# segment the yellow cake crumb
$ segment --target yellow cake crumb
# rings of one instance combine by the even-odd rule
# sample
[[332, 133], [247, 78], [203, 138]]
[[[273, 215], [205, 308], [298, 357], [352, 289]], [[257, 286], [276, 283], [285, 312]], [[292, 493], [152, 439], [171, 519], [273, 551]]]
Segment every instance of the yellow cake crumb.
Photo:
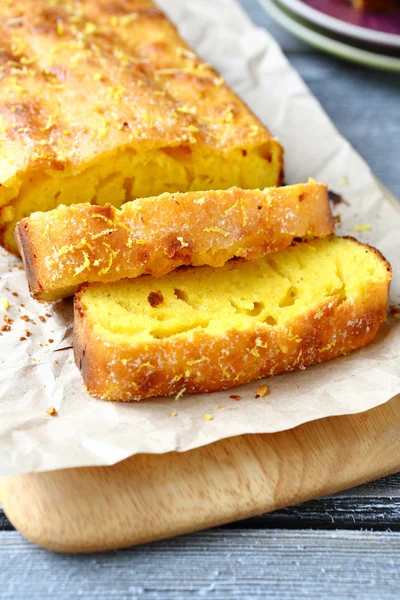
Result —
[[258, 388], [257, 393], [260, 397], [265, 397], [263, 396], [269, 395], [270, 391], [268, 386], [266, 383]]
[[371, 225], [369, 224], [362, 224], [358, 225], [355, 225], [354, 227], [354, 231], [359, 232], [364, 231], [368, 231], [371, 229]]
[[55, 406], [51, 406], [46, 410], [48, 411], [46, 411], [48, 415], [52, 416], [56, 416], [57, 414], [57, 412], [55, 408], [53, 407]]
[[220, 234], [226, 237], [230, 234], [226, 231], [218, 227], [208, 227], [203, 229], [204, 232], [209, 233], [207, 232], [212, 232]]
[[180, 243], [181, 244], [181, 248], [187, 247], [190, 245], [186, 242], [185, 242], [183, 237], [182, 236], [178, 236], [180, 237], [177, 237], [177, 239]]
[[175, 397], [175, 400], [179, 400], [184, 393], [186, 389], [185, 387], [183, 388], [179, 391]]
[[63, 22], [58, 19], [57, 21], [56, 28], [57, 35], [61, 37], [62, 36], [64, 35], [64, 27]]
[[209, 421], [213, 420], [213, 416], [209, 413], [206, 413], [204, 416], [204, 420]]
[[8, 300], [4, 297], [0, 299], [0, 303], [3, 310], [7, 310], [9, 307], [10, 306]]
[[197, 113], [197, 107], [195, 106], [188, 106], [184, 105], [182, 106], [178, 106], [176, 110], [181, 113], [183, 114], [196, 115]]

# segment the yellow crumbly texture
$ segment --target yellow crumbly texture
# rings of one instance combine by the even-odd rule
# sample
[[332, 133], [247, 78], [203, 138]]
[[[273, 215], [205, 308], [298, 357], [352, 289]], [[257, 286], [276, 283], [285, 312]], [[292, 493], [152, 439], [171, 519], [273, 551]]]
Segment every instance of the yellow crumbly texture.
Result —
[[109, 284], [91, 284], [84, 292], [82, 298], [87, 316], [91, 322], [95, 335], [114, 344], [125, 345], [157, 344], [157, 340], [177, 336], [189, 339], [196, 330], [202, 329], [212, 336], [223, 336], [227, 331], [281, 325], [293, 318], [312, 311], [329, 297], [355, 298], [362, 303], [374, 285], [387, 281], [388, 275], [384, 261], [372, 250], [350, 239], [330, 237], [296, 245], [275, 255], [252, 262], [233, 261], [218, 269], [207, 267], [180, 270], [157, 279], [146, 276], [137, 279]]
[[17, 222], [35, 211], [47, 211], [59, 205], [86, 202], [102, 205], [108, 202], [119, 208], [125, 201], [167, 192], [227, 188], [231, 186], [262, 188], [279, 184], [282, 177], [282, 150], [279, 144], [207, 63], [203, 62], [182, 40], [173, 26], [150, 0], [128, 0], [111, 4], [108, 0], [87, 0], [81, 3], [62, 0], [14, 0], [0, 3], [0, 195], [0, 244], [17, 253], [13, 232]]

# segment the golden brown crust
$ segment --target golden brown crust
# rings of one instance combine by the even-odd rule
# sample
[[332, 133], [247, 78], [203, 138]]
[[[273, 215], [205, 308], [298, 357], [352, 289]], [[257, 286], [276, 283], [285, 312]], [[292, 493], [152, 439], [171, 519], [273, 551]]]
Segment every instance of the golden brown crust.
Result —
[[[97, 336], [86, 313], [84, 285], [75, 298], [75, 321], [74, 356], [88, 390], [93, 395], [103, 399], [123, 401], [139, 400], [158, 395], [177, 394], [183, 390], [189, 393], [209, 392], [227, 389], [261, 378], [305, 368], [310, 365], [326, 361], [348, 353], [369, 343], [375, 336], [379, 326], [385, 318], [391, 274], [390, 264], [383, 258], [388, 278], [369, 286], [363, 297], [342, 298], [338, 295], [325, 300], [315, 309], [293, 319], [285, 324], [267, 328], [256, 324], [253, 329], [227, 331], [223, 336], [212, 336], [203, 330], [195, 332], [190, 339], [174, 337], [157, 340], [156, 344], [141, 346], [111, 345]], [[187, 356], [191, 359], [188, 368]]]
[[25, 273], [28, 283], [29, 289], [32, 285], [36, 290], [39, 295], [42, 287], [37, 276], [37, 260], [34, 240], [31, 238], [29, 230], [29, 223], [25, 221], [20, 227], [16, 228], [15, 233], [16, 240], [20, 253], [23, 258]]
[[[206, 152], [224, 155], [234, 149], [244, 153], [253, 148], [265, 159], [264, 174], [272, 161], [278, 166], [276, 178], [270, 184], [279, 184], [283, 167], [282, 148], [266, 129], [209, 64], [201, 60], [181, 38], [173, 25], [150, 0], [127, 0], [111, 3], [107, 0], [87, 0], [80, 2], [41, 0], [16, 0], [0, 2], [0, 78], [2, 82], [0, 95], [0, 243], [14, 253], [13, 239], [5, 238], [8, 224], [13, 222], [16, 204], [20, 202], [19, 194], [32, 182], [42, 182], [43, 177], [69, 177], [90, 166], [100, 157], [111, 157], [117, 149], [131, 148], [133, 152], [156, 148], [174, 154], [181, 152], [190, 168], [192, 148], [203, 148]], [[252, 188], [267, 184], [258, 182]], [[254, 177], [264, 178], [261, 172]], [[20, 218], [31, 213], [29, 209]]]
[[30, 290], [33, 297], [44, 300], [54, 300], [73, 293], [81, 283], [98, 281], [110, 282], [146, 274], [161, 276], [182, 265], [203, 265], [220, 266], [235, 256], [250, 260], [281, 250], [290, 245], [294, 238], [322, 237], [333, 233], [334, 227], [329, 205], [326, 185], [312, 182], [288, 187], [249, 191], [234, 188], [226, 191], [192, 192], [181, 194], [164, 194], [158, 197], [139, 200], [125, 204], [120, 211], [109, 205], [101, 207], [86, 204], [64, 207], [45, 213], [37, 213], [19, 222], [15, 233], [19, 250], [24, 261]]
[[373, 246], [367, 243], [361, 242], [352, 236], [341, 236], [345, 239], [350, 240], [358, 245], [366, 248], [378, 257], [381, 262], [385, 265], [386, 270], [389, 274], [389, 282], [392, 277], [392, 266], [380, 250]]
[[[2, 35], [2, 78], [3, 82], [0, 112], [7, 120], [6, 131], [0, 130], [0, 140], [15, 149], [14, 156], [2, 157], [8, 166], [14, 160], [24, 169], [33, 161], [39, 161], [41, 166], [62, 170], [67, 163], [77, 164], [110, 149], [110, 144], [148, 140], [153, 144], [176, 146], [181, 140], [190, 145], [190, 137], [226, 149], [248, 143], [250, 132], [255, 145], [270, 141], [271, 137], [265, 128], [229, 88], [210, 65], [201, 60], [179, 35], [175, 27], [150, 0], [125, 0], [117, 14], [111, 13], [109, 0], [89, 0], [75, 4], [66, 0], [59, 0], [56, 5], [48, 0], [16, 0], [11, 3], [2, 2], [0, 9], [0, 31]], [[118, 127], [111, 127], [106, 136], [98, 136], [98, 114], [96, 103], [102, 104], [100, 114], [116, 113]], [[198, 131], [191, 131], [190, 126], [200, 127]], [[21, 141], [25, 141], [25, 152], [21, 148]], [[44, 93], [35, 95], [40, 88]], [[27, 89], [19, 90], [17, 84]]]

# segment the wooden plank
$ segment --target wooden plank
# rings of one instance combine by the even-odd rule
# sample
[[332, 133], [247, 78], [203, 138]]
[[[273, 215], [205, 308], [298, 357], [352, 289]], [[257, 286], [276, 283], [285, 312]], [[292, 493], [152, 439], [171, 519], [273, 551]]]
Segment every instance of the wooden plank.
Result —
[[372, 498], [378, 499], [382, 497], [394, 499], [400, 499], [400, 473], [399, 473], [392, 476], [380, 479], [369, 483], [365, 485], [356, 487], [336, 494], [335, 497], [345, 498], [349, 497]]
[[4, 531], [10, 531], [14, 530], [14, 528], [1, 508], [0, 509], [0, 545], [1, 543], [1, 533]]
[[399, 596], [400, 574], [400, 534], [357, 532], [240, 531], [215, 530], [118, 552], [84, 556], [56, 555], [31, 546], [16, 533], [3, 533], [0, 546], [0, 592], [2, 600], [75, 600], [80, 597], [90, 600], [190, 600], [197, 598], [251, 600], [255, 599], [306, 600], [342, 600], [353, 598], [360, 600], [393, 600]]
[[4, 510], [16, 528], [32, 541], [47, 548], [67, 552], [87, 552], [127, 546], [197, 530], [249, 517], [330, 493], [400, 470], [400, 449], [398, 443], [398, 432], [400, 428], [400, 394], [388, 403], [362, 414], [330, 418], [308, 423], [292, 430], [270, 435], [249, 435], [228, 439], [185, 453], [170, 453], [162, 455], [137, 455], [111, 467], [73, 469], [5, 478], [1, 491]]
[[357, 530], [366, 529], [376, 531], [400, 531], [400, 500], [388, 498], [339, 498], [333, 497], [315, 500], [258, 517], [238, 524], [239, 528], [279, 528], [306, 529], [310, 528], [328, 530], [336, 529], [347, 530]]

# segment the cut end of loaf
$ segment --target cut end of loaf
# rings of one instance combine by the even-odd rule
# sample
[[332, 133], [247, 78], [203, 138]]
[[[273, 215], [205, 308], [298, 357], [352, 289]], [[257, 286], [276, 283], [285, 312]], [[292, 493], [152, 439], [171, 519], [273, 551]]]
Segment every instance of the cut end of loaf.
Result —
[[142, 198], [156, 195], [166, 192], [183, 192], [191, 190], [226, 189], [232, 186], [239, 186], [245, 188], [261, 188], [280, 185], [282, 167], [280, 147], [272, 142], [258, 147], [248, 148], [244, 156], [241, 149], [232, 150], [226, 154], [201, 148], [190, 148], [180, 147], [155, 149], [147, 152], [128, 148], [96, 160], [92, 165], [77, 172], [77, 168], [51, 172], [44, 178], [43, 172], [35, 173], [27, 172], [21, 176], [20, 189], [17, 195], [11, 198], [0, 210], [0, 243], [10, 251], [16, 254], [18, 250], [14, 235], [15, 227], [19, 221], [37, 211], [50, 211], [61, 205], [70, 205], [76, 203], [89, 203], [102, 206], [108, 202], [119, 209], [125, 202], [138, 198]]
[[251, 260], [282, 250], [298, 238], [307, 239], [329, 235], [335, 231], [326, 186], [310, 180], [309, 183], [262, 190], [245, 190], [237, 187], [226, 190], [165, 194], [126, 203], [119, 210], [108, 204], [101, 207], [84, 204], [61, 206], [52, 211], [35, 213], [19, 222], [15, 233], [18, 247], [25, 264], [29, 287], [33, 297], [43, 300], [56, 300], [74, 292], [80, 284], [87, 282], [111, 282], [146, 274], [159, 277], [183, 265], [220, 267], [235, 256]]
[[75, 357], [89, 391], [96, 396], [113, 400], [131, 400], [176, 393], [183, 389], [188, 392], [202, 392], [226, 389], [259, 378], [301, 368], [345, 354], [371, 341], [385, 315], [391, 272], [390, 266], [378, 252], [351, 239], [331, 237], [297, 244], [275, 255], [252, 262], [233, 261], [218, 270], [207, 267], [181, 270], [155, 280], [148, 277], [108, 285], [94, 284], [82, 287], [75, 300], [76, 331], [75, 336]]

